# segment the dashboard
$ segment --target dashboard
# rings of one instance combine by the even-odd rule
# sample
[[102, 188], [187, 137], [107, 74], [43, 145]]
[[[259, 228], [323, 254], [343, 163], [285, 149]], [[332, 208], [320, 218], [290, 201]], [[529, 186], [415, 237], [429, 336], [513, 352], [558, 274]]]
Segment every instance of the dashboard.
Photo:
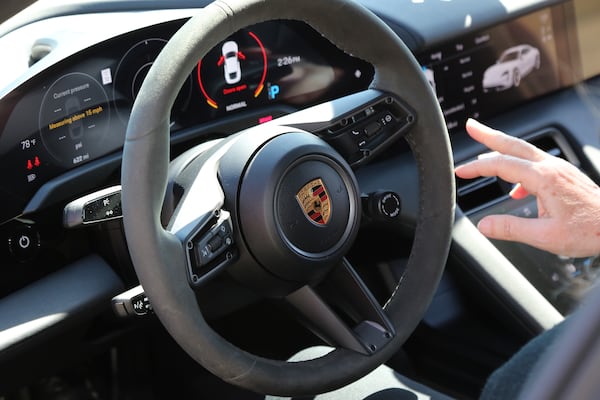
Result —
[[[169, 39], [207, 1], [173, 0], [100, 2], [83, 0], [80, 8], [43, 9], [28, 20], [10, 20], [0, 27], [0, 52], [12, 52], [0, 75], [0, 242], [0, 306], [30, 298], [30, 303], [44, 302], [36, 293], [42, 284], [52, 295], [70, 291], [50, 280], [75, 268], [85, 277], [88, 272], [79, 268], [92, 256], [94, 268], [114, 271], [121, 286], [98, 288], [86, 280], [87, 296], [93, 300], [97, 290], [111, 292], [108, 299], [139, 284], [133, 271], [119, 218], [102, 218], [103, 213], [119, 212], [121, 154], [130, 113], [146, 74]], [[395, 0], [359, 0], [388, 24], [412, 51], [441, 107], [448, 129], [456, 163], [468, 161], [486, 150], [469, 139], [463, 127], [467, 118], [477, 118], [575, 164], [596, 181], [600, 181], [600, 58], [596, 43], [600, 33], [600, 6], [593, 0], [541, 1], [461, 1], [428, 0], [399, 3]], [[303, 22], [279, 20], [248, 27], [222, 41], [194, 66], [181, 88], [170, 114], [171, 159], [196, 146], [309, 107], [366, 90], [376, 76], [371, 64], [343, 52]], [[472, 225], [489, 213], [506, 213], [526, 217], [536, 215], [535, 199], [510, 200], [511, 185], [498, 179], [457, 180], [457, 221], [447, 271], [452, 283], [442, 288], [424, 321], [432, 326], [461, 325], [466, 313], [469, 327], [483, 318], [503, 318], [515, 342], [549, 328], [575, 309], [600, 276], [600, 261], [595, 257], [576, 259], [558, 257], [521, 245], [487, 241]], [[368, 264], [368, 274], [382, 275], [384, 281], [402, 267], [403, 248], [389, 238], [401, 237], [409, 250], [418, 207], [418, 175], [409, 146], [401, 139], [367, 163], [353, 165], [361, 190], [371, 194], [384, 189], [399, 193], [402, 205], [398, 222], [388, 231], [361, 234], [350, 255]], [[100, 216], [95, 223], [74, 230], [63, 219], [66, 205], [86, 200]], [[200, 301], [208, 314], [227, 313], [234, 302], [218, 283]], [[375, 107], [355, 116], [359, 125], [372, 115], [387, 116]], [[468, 292], [474, 300], [465, 306], [447, 292]], [[495, 343], [504, 339], [492, 336], [481, 358], [496, 351]], [[472, 315], [464, 310], [484, 305], [494, 312]], [[17, 314], [28, 316], [37, 306], [22, 307]], [[101, 332], [112, 334], [113, 324]], [[452, 364], [447, 369], [465, 372]], [[464, 330], [448, 336], [462, 337]], [[351, 151], [361, 144], [350, 142]], [[20, 368], [27, 371], [26, 360]]]
[[[105, 31], [91, 28], [78, 43], [74, 34], [66, 40], [64, 31], [45, 36], [35, 31], [25, 36], [27, 63], [20, 71], [2, 77], [6, 82], [0, 92], [0, 170], [9, 171], [0, 182], [0, 227], [8, 247], [2, 249], [4, 259], [16, 266], [35, 263], [52, 248], [60, 226], [31, 223], [29, 217], [52, 207], [62, 207], [71, 200], [119, 183], [118, 176], [120, 157], [130, 112], [147, 72], [169, 39], [185, 22], [194, 10], [175, 10], [171, 16], [143, 10], [143, 17], [131, 19], [127, 13], [96, 17], [94, 24], [106, 27], [110, 19], [117, 22]], [[440, 103], [454, 146], [457, 160], [472, 158], [470, 147], [464, 146], [464, 122], [470, 117], [489, 120], [561, 90], [569, 89], [600, 73], [600, 65], [592, 52], [579, 50], [589, 48], [595, 33], [583, 15], [593, 15], [593, 7], [585, 3], [568, 1], [521, 10], [490, 23], [473, 21], [477, 10], [470, 10], [450, 37], [437, 38], [435, 29], [420, 32], [422, 44], [406, 33], [403, 38], [411, 46], [427, 80]], [[371, 65], [341, 51], [306, 24], [296, 21], [271, 21], [243, 29], [215, 46], [192, 70], [180, 90], [170, 114], [172, 157], [198, 143], [226, 136], [241, 129], [270, 121], [286, 114], [366, 89], [375, 76]], [[508, 187], [504, 182], [498, 186], [459, 181], [459, 205], [475, 221], [486, 213], [487, 205], [506, 198]], [[73, 25], [73, 31], [84, 30], [86, 15], [55, 17], [54, 25]], [[568, 153], [570, 161], [579, 164], [579, 156], [569, 149], [569, 140], [562, 140], [560, 148]], [[375, 5], [368, 5], [375, 11], [393, 17], [397, 16]], [[481, 186], [486, 190], [493, 186], [491, 197], [480, 198]], [[557, 262], [559, 270], [550, 276], [565, 276], [563, 262]], [[28, 29], [28, 25], [6, 34], [6, 39]], [[3, 293], [9, 293], [15, 288], [7, 282]], [[551, 283], [548, 298], [557, 297]], [[64, 52], [61, 40], [73, 47]], [[424, 8], [413, 10], [417, 19]], [[81, 253], [74, 251], [69, 257], [76, 257]], [[537, 273], [531, 280], [542, 279]], [[565, 313], [572, 306], [562, 306]]]
[[[131, 22], [126, 13], [117, 18], [123, 26], [100, 34], [97, 28], [83, 45], [61, 53], [60, 39], [69, 43], [62, 32], [45, 38], [37, 33], [26, 36], [32, 44], [27, 55], [27, 66], [13, 76], [0, 92], [0, 171], [11, 171], [0, 182], [0, 194], [4, 200], [0, 212], [0, 226], [8, 246], [2, 250], [5, 258], [16, 265], [34, 263], [51, 248], [57, 227], [50, 228], [20, 220], [54, 206], [63, 207], [69, 201], [117, 183], [120, 157], [130, 112], [147, 72], [169, 39], [186, 21], [192, 10], [178, 10], [173, 14], [159, 17], [151, 11], [143, 17], [150, 22]], [[296, 21], [271, 21], [248, 27], [222, 41], [197, 63], [181, 88], [169, 116], [173, 157], [190, 146], [272, 120], [288, 113], [367, 89], [375, 74], [371, 65], [341, 51], [306, 24]], [[459, 160], [473, 154], [461, 155], [464, 123], [470, 117], [487, 120], [552, 93], [569, 88], [600, 73], [600, 63], [595, 62], [593, 53], [579, 51], [589, 46], [594, 34], [581, 16], [591, 7], [567, 1], [518, 12], [516, 16], [480, 28], [472, 21], [474, 10], [463, 21], [469, 31], [442, 39], [423, 37], [423, 44], [414, 43], [405, 34], [404, 39], [412, 48], [424, 74], [440, 104]], [[489, 211], [487, 205], [506, 198], [508, 187], [505, 183], [498, 186], [459, 181], [459, 205], [475, 222]], [[558, 266], [549, 276], [567, 276], [566, 281], [559, 279], [559, 293], [552, 282], [544, 293], [557, 305], [556, 296], [569, 291], [572, 284], [563, 264], [557, 261]], [[57, 24], [74, 23], [79, 20], [67, 16], [58, 18]], [[571, 299], [558, 308], [566, 312], [578, 301]], [[528, 277], [534, 281], [552, 280], [535, 272]], [[578, 157], [564, 143], [571, 161], [579, 164]], [[480, 198], [479, 193], [493, 186], [490, 198]], [[12, 279], [6, 279], [5, 294], [13, 290]], [[115, 212], [108, 205], [100, 211]], [[95, 24], [106, 26], [108, 18]]]
[[[14, 87], [4, 90], [0, 103], [0, 169], [14, 172], [0, 183], [0, 194], [8, 201], [0, 211], [0, 221], [7, 221], [22, 214], [39, 190], [48, 182], [66, 172], [120, 150], [122, 146], [129, 114], [145, 75], [169, 37], [185, 22], [185, 18], [160, 23], [102, 40], [53, 64]], [[247, 28], [224, 41], [200, 60], [181, 89], [171, 112], [171, 130], [175, 140], [194, 129], [194, 140], [201, 141], [209, 137], [223, 137], [244, 127], [266, 122], [290, 112], [365, 89], [373, 78], [372, 66], [342, 52], [309, 27], [299, 22], [274, 21]], [[573, 85], [580, 69], [578, 47], [572, 43], [572, 6], [562, 4], [543, 9], [486, 29], [467, 34], [420, 51], [416, 54], [426, 77], [439, 100], [451, 134], [460, 131], [468, 117], [485, 119], [545, 94]], [[29, 64], [39, 60], [30, 58]]]

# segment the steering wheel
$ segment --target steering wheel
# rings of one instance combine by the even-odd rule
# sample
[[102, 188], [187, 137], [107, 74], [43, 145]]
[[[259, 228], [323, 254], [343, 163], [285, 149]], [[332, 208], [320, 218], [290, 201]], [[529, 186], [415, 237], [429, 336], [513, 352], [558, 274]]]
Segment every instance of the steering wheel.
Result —
[[[218, 0], [200, 11], [173, 36], [151, 68], [135, 102], [126, 135], [122, 169], [122, 198], [125, 232], [135, 270], [158, 318], [181, 347], [200, 364], [227, 382], [261, 393], [292, 396], [320, 393], [336, 389], [363, 376], [393, 355], [416, 327], [431, 300], [445, 266], [454, 214], [453, 164], [448, 135], [440, 108], [411, 52], [387, 26], [362, 6], [343, 0]], [[199, 59], [226, 37], [251, 24], [279, 19], [304, 21], [343, 50], [372, 64], [376, 72], [369, 90], [307, 109], [202, 146], [183, 162], [170, 166], [182, 172], [183, 190], [166, 221], [160, 221], [169, 173], [169, 115], [178, 91]], [[414, 238], [407, 266], [391, 298], [382, 308], [345, 258], [360, 227], [361, 209], [360, 191], [350, 163], [357, 165], [380, 151], [401, 136], [410, 144], [419, 172], [419, 206]], [[318, 333], [336, 347], [324, 357], [300, 362], [278, 361], [251, 354], [226, 341], [207, 324], [198, 306], [195, 291], [223, 269], [266, 296], [282, 298], [300, 311]], [[373, 111], [390, 114], [392, 124], [381, 129], [367, 147], [342, 154], [313, 132], [324, 129], [337, 138], [349, 138], [352, 122], [374, 115]], [[323, 283], [332, 288], [326, 301], [315, 288]]]

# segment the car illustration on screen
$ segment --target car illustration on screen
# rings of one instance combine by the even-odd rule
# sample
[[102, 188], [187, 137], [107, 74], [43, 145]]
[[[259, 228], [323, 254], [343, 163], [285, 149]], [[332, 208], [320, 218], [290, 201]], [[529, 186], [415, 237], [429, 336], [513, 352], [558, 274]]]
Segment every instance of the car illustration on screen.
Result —
[[500, 56], [495, 64], [487, 68], [485, 72], [482, 85], [485, 92], [492, 91], [499, 91], [519, 86], [522, 79], [535, 70], [540, 69], [540, 53], [538, 49], [528, 44], [523, 44], [506, 49]]
[[241, 66], [238, 57], [238, 44], [234, 41], [228, 41], [223, 44], [222, 49], [222, 54], [224, 58], [224, 76], [227, 84], [234, 84], [238, 83], [241, 79]]

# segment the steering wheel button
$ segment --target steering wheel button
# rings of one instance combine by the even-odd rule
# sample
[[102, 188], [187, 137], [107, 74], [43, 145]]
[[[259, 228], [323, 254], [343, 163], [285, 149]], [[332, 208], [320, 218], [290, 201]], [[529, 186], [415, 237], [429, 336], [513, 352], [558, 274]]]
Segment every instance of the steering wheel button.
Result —
[[196, 253], [197, 263], [200, 266], [208, 264], [212, 259], [212, 253], [208, 245], [204, 245], [206, 246], [198, 246], [197, 249], [198, 249]]
[[208, 230], [201, 231], [196, 238], [189, 242], [188, 247], [190, 251], [190, 260], [193, 265], [194, 274], [201, 275], [217, 267], [223, 263], [224, 253], [227, 250], [234, 244], [232, 225], [227, 212], [223, 211], [219, 220]]
[[222, 239], [219, 235], [216, 235], [210, 239], [207, 245], [207, 247], [210, 251], [214, 253], [218, 251], [223, 244], [223, 240]]
[[224, 223], [218, 227], [218, 235], [221, 237], [225, 237], [231, 234], [231, 230], [227, 224], [225, 223]]
[[367, 137], [371, 137], [377, 134], [381, 129], [381, 125], [379, 122], [375, 121], [370, 123], [364, 128], [364, 131]]
[[380, 120], [381, 124], [385, 126], [391, 123], [395, 120], [392, 114], [388, 112], [383, 115]]

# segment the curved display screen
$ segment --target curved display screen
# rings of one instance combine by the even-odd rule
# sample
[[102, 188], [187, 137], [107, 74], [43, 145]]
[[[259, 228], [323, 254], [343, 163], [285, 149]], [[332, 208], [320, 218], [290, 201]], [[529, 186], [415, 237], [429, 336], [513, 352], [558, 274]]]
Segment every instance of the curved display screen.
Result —
[[567, 38], [563, 5], [535, 12], [484, 31], [462, 37], [442, 46], [429, 50], [418, 57], [428, 81], [437, 95], [450, 132], [463, 129], [465, 121], [470, 117], [478, 119], [488, 117], [520, 104], [527, 100], [570, 85], [574, 82], [574, 75]]
[[[0, 170], [11, 172], [0, 182], [0, 193], [14, 209], [0, 209], [0, 222], [19, 214], [36, 191], [49, 180], [67, 171], [121, 149], [131, 109], [149, 69], [167, 41], [185, 21], [175, 21], [127, 34], [96, 45], [53, 66], [0, 99]], [[240, 31], [223, 41], [198, 62], [181, 89], [170, 114], [172, 134], [192, 127], [197, 132], [195, 140], [202, 140], [202, 135], [223, 135], [228, 132], [209, 131], [208, 122], [239, 121], [237, 127], [265, 122], [285, 113], [366, 89], [373, 78], [374, 71], [370, 64], [345, 54], [304, 23], [292, 21], [274, 21], [256, 25]], [[247, 119], [258, 114], [261, 118]]]

